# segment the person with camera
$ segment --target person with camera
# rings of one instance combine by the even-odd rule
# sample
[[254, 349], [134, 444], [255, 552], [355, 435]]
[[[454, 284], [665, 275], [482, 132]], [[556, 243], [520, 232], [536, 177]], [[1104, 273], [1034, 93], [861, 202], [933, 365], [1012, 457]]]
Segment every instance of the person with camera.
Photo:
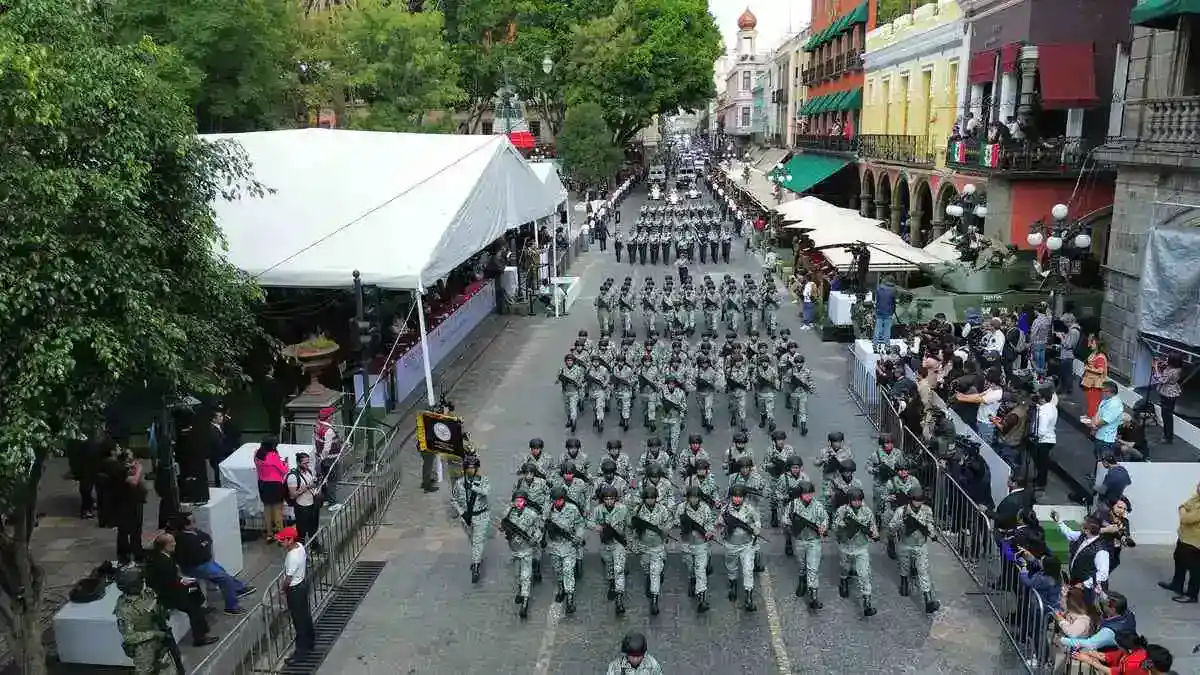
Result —
[[1047, 486], [1051, 453], [1056, 443], [1056, 427], [1058, 419], [1058, 397], [1051, 382], [1034, 393], [1031, 402], [1031, 418], [1029, 422], [1029, 436], [1031, 443], [1031, 462], [1033, 469], [1033, 487], [1036, 493], [1043, 493]]
[[995, 368], [986, 372], [983, 390], [979, 393], [956, 393], [955, 398], [958, 402], [976, 406], [976, 414], [972, 419], [962, 418], [965, 423], [978, 433], [983, 442], [991, 445], [995, 437], [996, 427], [992, 419], [996, 417], [1003, 395], [1003, 389], [1001, 385], [1002, 375]]
[[1028, 433], [1028, 422], [1030, 403], [1027, 392], [1006, 392], [995, 415], [991, 420], [996, 430], [996, 438], [992, 446], [997, 453], [1010, 467], [1015, 469], [1022, 461], [1023, 450]]
[[286, 475], [285, 482], [288, 493], [287, 503], [293, 508], [294, 512], [298, 540], [316, 553], [319, 547], [312, 539], [319, 527], [321, 485], [311, 466], [311, 456], [307, 453], [301, 452], [296, 454], [297, 466]]

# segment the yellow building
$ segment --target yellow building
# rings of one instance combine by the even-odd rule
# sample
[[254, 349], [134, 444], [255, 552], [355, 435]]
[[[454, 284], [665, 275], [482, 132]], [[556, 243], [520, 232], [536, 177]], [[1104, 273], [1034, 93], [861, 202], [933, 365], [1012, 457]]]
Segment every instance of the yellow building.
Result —
[[942, 234], [944, 207], [957, 193], [951, 172], [946, 171], [946, 146], [956, 120], [961, 79], [964, 75], [961, 56], [964, 50], [964, 15], [956, 0], [934, 0], [867, 33], [864, 53], [865, 82], [859, 141], [860, 171], [860, 211], [867, 216], [889, 221], [892, 231], [907, 233], [913, 245], [922, 245]]

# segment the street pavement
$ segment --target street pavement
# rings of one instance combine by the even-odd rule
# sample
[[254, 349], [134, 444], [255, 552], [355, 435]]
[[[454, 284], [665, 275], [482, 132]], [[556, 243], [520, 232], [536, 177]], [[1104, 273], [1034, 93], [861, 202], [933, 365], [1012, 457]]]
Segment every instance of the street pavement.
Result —
[[[726, 600], [722, 549], [714, 545], [711, 612], [699, 616], [686, 592], [686, 576], [674, 550], [669, 554], [659, 616], [650, 617], [637, 561], [631, 557], [627, 615], [618, 619], [606, 598], [596, 537], [590, 536], [584, 574], [577, 591], [578, 613], [568, 617], [553, 600], [554, 582], [548, 557], [546, 581], [535, 587], [529, 620], [519, 620], [513, 602], [515, 574], [502, 536], [489, 540], [481, 583], [470, 584], [468, 543], [448, 503], [448, 489], [427, 496], [418, 489], [419, 459], [409, 445], [405, 479], [385, 518], [385, 524], [360, 559], [387, 562], [385, 570], [325, 660], [322, 674], [423, 674], [524, 673], [566, 675], [603, 672], [627, 630], [645, 632], [651, 649], [668, 673], [1016, 673], [1025, 671], [975, 587], [947, 549], [931, 545], [932, 577], [944, 609], [929, 617], [916, 597], [898, 596], [898, 572], [879, 544], [871, 550], [877, 616], [863, 619], [858, 601], [836, 597], [837, 557], [832, 540], [825, 547], [821, 576], [825, 609], [815, 616], [794, 596], [797, 562], [784, 556], [781, 534], [768, 531], [764, 552], [767, 569], [757, 580], [758, 611], [750, 614]], [[522, 317], [509, 323], [451, 393], [477, 445], [493, 487], [493, 517], [499, 517], [530, 438], [543, 437], [548, 452], [560, 457], [569, 434], [555, 377], [562, 357], [581, 328], [595, 339], [599, 330], [591, 303], [603, 278], [674, 276], [675, 267], [616, 264], [610, 244], [607, 253], [594, 246], [572, 268], [585, 284], [582, 296], [567, 318]], [[790, 441], [811, 466], [828, 431], [842, 430], [863, 468], [873, 444], [873, 429], [845, 393], [846, 346], [821, 342], [814, 333], [799, 330], [797, 306], [787, 305], [779, 312], [813, 368], [817, 394], [809, 399], [810, 434], [803, 439], [789, 429]], [[639, 427], [623, 433], [611, 420], [602, 437], [590, 428], [590, 415], [583, 415], [578, 435], [595, 468], [607, 439], [620, 438], [633, 461], [639, 457], [647, 434]], [[761, 273], [757, 263], [736, 246], [732, 265], [692, 266], [692, 275]], [[705, 437], [705, 448], [717, 456], [731, 443], [732, 431], [726, 424]], [[622, 207], [622, 228], [634, 224], [645, 193], [633, 195]], [[766, 432], [752, 427], [751, 446], [760, 459], [768, 443]], [[694, 399], [685, 433], [701, 431]], [[725, 398], [719, 395], [716, 420], [720, 425]], [[786, 421], [781, 403], [776, 418]]]

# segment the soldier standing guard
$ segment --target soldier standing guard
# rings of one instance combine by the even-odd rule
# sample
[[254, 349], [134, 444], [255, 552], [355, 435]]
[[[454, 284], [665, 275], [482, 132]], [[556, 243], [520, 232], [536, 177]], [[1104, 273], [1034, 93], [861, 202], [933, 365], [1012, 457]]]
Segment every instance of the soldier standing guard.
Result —
[[134, 671], [137, 675], [158, 675], [174, 671], [168, 643], [174, 637], [163, 630], [159, 606], [154, 592], [146, 587], [141, 569], [135, 566], [123, 568], [118, 574], [116, 584], [121, 593], [113, 611], [122, 640], [122, 647], [126, 656], [133, 661]]
[[551, 507], [546, 520], [546, 534], [558, 584], [555, 602], [566, 602], [566, 612], [572, 615], [575, 611], [575, 587], [577, 558], [576, 549], [584, 534], [585, 521], [577, 506], [568, 499], [568, 489], [560, 484], [551, 490]]
[[758, 512], [745, 501], [747, 491], [745, 485], [734, 485], [730, 491], [730, 502], [721, 514], [720, 523], [724, 533], [725, 563], [729, 586], [728, 598], [735, 603], [738, 596], [738, 575], [740, 570], [745, 596], [744, 609], [755, 612], [756, 608], [753, 597], [754, 579], [761, 525]]
[[618, 616], [625, 614], [625, 588], [626, 578], [628, 509], [621, 501], [619, 491], [613, 486], [605, 485], [600, 488], [600, 503], [593, 509], [588, 524], [599, 533], [601, 541], [601, 555], [608, 584], [608, 599], [615, 602], [615, 611]]
[[934, 598], [930, 581], [927, 542], [936, 540], [932, 511], [924, 502], [925, 498], [923, 491], [919, 486], [908, 492], [909, 503], [905, 507], [896, 509], [888, 526], [894, 539], [899, 539], [900, 587], [900, 595], [908, 596], [910, 592], [909, 579], [910, 572], [915, 569], [919, 588], [923, 594], [926, 613], [935, 613], [941, 606]]
[[791, 487], [789, 493], [791, 500], [784, 515], [792, 546], [796, 550], [800, 568], [798, 584], [795, 593], [796, 597], [802, 597], [807, 593], [810, 609], [815, 611], [824, 607], [818, 598], [819, 568], [821, 560], [822, 538], [826, 535], [828, 526], [828, 514], [821, 502], [815, 498], [816, 489], [814, 484], [806, 479], [799, 482]]
[[517, 590], [515, 600], [519, 607], [519, 616], [523, 619], [527, 618], [531, 596], [531, 582], [540, 580], [540, 543], [543, 537], [542, 530], [542, 515], [533, 508], [533, 502], [530, 495], [524, 489], [518, 489], [514, 495], [511, 507], [500, 523], [501, 529], [509, 544], [513, 559], [517, 564]]
[[673, 527], [673, 515], [669, 509], [658, 501], [659, 493], [655, 486], [648, 484], [642, 487], [640, 504], [629, 512], [629, 526], [634, 532], [638, 542], [637, 550], [645, 578], [645, 592], [650, 600], [650, 613], [656, 616], [659, 612], [659, 598], [666, 555], [665, 543], [668, 537], [667, 531]]
[[577, 429], [577, 418], [579, 413], [580, 399], [585, 374], [582, 366], [577, 363], [574, 355], [569, 354], [564, 357], [564, 366], [559, 372], [557, 379], [562, 388], [562, 394], [567, 416], [567, 426], [574, 433]]
[[489, 478], [479, 474], [480, 462], [478, 456], [470, 455], [463, 458], [463, 477], [454, 484], [451, 494], [451, 501], [466, 530], [471, 545], [471, 577], [473, 583], [478, 583], [480, 579], [482, 557], [489, 532], [490, 521], [488, 499], [490, 488]]
[[870, 541], [878, 541], [879, 536], [872, 510], [863, 504], [865, 495], [860, 487], [853, 487], [847, 493], [848, 503], [839, 507], [834, 514], [833, 529], [838, 540], [840, 569], [839, 582], [839, 595], [843, 598], [849, 598], [849, 578], [852, 572], [857, 577], [863, 604], [863, 615], [868, 617], [877, 614], [871, 602], [870, 559], [868, 547]]
[[707, 576], [709, 569], [710, 542], [715, 538], [716, 517], [714, 509], [702, 499], [702, 493], [699, 485], [692, 485], [687, 488], [685, 499], [676, 509], [676, 519], [679, 523], [683, 545], [682, 553], [683, 563], [689, 574], [688, 596], [698, 598], [697, 612], [703, 613], [709, 610], [710, 606], [707, 599]]
[[793, 353], [790, 363], [790, 392], [788, 396], [788, 406], [792, 412], [792, 428], [799, 427], [801, 436], [806, 436], [808, 432], [807, 420], [808, 422], [807, 407], [809, 395], [813, 393], [813, 380], [811, 370], [807, 367], [805, 357], [795, 353], [792, 348], [796, 343], [792, 342], [788, 345], [789, 353]]

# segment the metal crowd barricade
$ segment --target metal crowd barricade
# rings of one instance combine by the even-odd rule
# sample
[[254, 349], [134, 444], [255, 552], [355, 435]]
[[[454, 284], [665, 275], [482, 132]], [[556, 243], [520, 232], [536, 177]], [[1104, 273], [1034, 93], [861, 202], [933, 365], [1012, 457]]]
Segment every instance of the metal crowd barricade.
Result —
[[886, 391], [878, 385], [874, 368], [860, 362], [851, 351], [847, 358], [847, 390], [850, 397], [877, 430], [890, 434], [895, 445], [914, 466], [913, 472], [926, 490], [941, 540], [955, 556], [979, 589], [1030, 674], [1075, 673], [1064, 669], [1070, 664], [1060, 663], [1061, 670], [1055, 670], [1055, 656], [1061, 654], [1050, 632], [1053, 615], [1039, 596], [1022, 583], [1017, 566], [1005, 556], [1005, 551], [990, 519], [949, 472], [947, 467], [928, 447], [924, 440], [905, 423], [900, 412]]
[[[357, 559], [379, 528], [388, 504], [400, 485], [401, 455], [399, 448], [392, 448], [399, 429], [365, 429], [359, 426], [352, 434], [337, 463], [341, 476], [340, 485], [352, 484], [349, 493], [339, 494], [341, 509], [321, 514], [323, 523], [311, 542], [307, 578], [312, 615], [316, 618], [333, 596], [337, 586], [352, 569]], [[289, 655], [295, 636], [281, 588], [282, 572], [267, 584], [260, 603], [253, 607], [191, 672], [197, 675], [247, 675], [274, 671], [277, 664]], [[318, 554], [311, 553], [314, 544], [324, 552]]]

